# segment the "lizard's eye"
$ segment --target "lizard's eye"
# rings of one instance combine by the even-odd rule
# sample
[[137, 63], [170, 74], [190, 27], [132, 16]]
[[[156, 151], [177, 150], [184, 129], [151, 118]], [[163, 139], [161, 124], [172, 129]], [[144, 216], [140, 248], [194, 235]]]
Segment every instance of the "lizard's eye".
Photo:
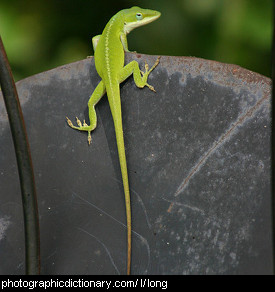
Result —
[[143, 19], [143, 15], [140, 13], [136, 13], [136, 19], [138, 20], [142, 20]]

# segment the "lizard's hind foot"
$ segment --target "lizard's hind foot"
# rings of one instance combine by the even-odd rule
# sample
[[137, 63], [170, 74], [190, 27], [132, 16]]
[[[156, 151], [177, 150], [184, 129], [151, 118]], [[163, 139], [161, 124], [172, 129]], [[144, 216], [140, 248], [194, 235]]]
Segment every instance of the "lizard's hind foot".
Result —
[[91, 131], [94, 129], [93, 126], [90, 125], [90, 126], [86, 124], [85, 119], [83, 122], [83, 126], [80, 120], [76, 117], [76, 121], [78, 126], [74, 126], [71, 120], [67, 117], [66, 117], [68, 125], [72, 128], [80, 131], [87, 131], [88, 133], [88, 143], [90, 146], [91, 140]]

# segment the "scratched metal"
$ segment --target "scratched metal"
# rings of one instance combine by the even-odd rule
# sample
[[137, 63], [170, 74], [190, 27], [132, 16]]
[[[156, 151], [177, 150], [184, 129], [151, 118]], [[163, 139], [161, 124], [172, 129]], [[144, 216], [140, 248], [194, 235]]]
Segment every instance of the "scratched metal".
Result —
[[[125, 139], [132, 199], [133, 241], [132, 274], [272, 274], [272, 257], [270, 200], [270, 79], [240, 67], [196, 58], [163, 56], [159, 66], [150, 74], [149, 82], [155, 87], [157, 94], [147, 89], [138, 89], [131, 78], [121, 85], [122, 108]], [[87, 102], [93, 90], [99, 81], [91, 58], [54, 69], [28, 78], [17, 83], [32, 152], [40, 213], [42, 268], [42, 274], [124, 274], [126, 270], [126, 234], [124, 202], [112, 120], [106, 97], [97, 104], [98, 126], [92, 137], [92, 145], [88, 147], [86, 134], [72, 130], [66, 124], [65, 117], [87, 119]], [[0, 126], [1, 164], [0, 230], [1, 274], [24, 274], [24, 248], [22, 212], [18, 176], [10, 131], [3, 103], [0, 98]], [[146, 59], [152, 65], [157, 56], [127, 54], [126, 63], [135, 57], [142, 65]]]

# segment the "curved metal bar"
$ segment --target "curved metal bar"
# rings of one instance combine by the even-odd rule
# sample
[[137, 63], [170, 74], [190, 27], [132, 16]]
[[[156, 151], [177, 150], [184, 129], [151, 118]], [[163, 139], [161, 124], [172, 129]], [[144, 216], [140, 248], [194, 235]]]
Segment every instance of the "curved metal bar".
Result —
[[24, 216], [25, 238], [25, 250], [26, 274], [31, 275], [36, 275], [40, 273], [40, 251], [39, 226], [37, 202], [34, 178], [30, 150], [29, 146], [22, 112], [15, 84], [13, 78], [12, 73], [2, 41], [0, 36], [0, 83], [7, 111], [9, 119], [16, 155], [20, 181]]
[[273, 223], [272, 221], [273, 241], [273, 274], [275, 274], [275, 50], [275, 4], [273, 1], [273, 28], [272, 49], [272, 82], [273, 86], [272, 87], [271, 114], [272, 125], [271, 126], [272, 131], [271, 136], [271, 148], [272, 160], [271, 158], [272, 172], [271, 178], [272, 184], [272, 208], [271, 206], [272, 211], [272, 215]]

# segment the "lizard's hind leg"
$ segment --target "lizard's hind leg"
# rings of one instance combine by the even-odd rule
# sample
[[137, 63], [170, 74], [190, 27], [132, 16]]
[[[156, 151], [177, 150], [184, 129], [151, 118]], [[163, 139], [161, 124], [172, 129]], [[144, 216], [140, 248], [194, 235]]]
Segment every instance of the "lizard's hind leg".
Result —
[[74, 126], [71, 120], [67, 117], [66, 117], [68, 125], [72, 128], [81, 131], [87, 131], [88, 133], [88, 142], [90, 145], [91, 141], [91, 132], [96, 128], [97, 122], [97, 118], [95, 108], [95, 106], [104, 94], [105, 94], [106, 90], [106, 89], [104, 84], [102, 80], [97, 86], [95, 89], [88, 102], [88, 107], [89, 115], [90, 125], [86, 124], [85, 119], [82, 124], [80, 120], [76, 117], [77, 125], [79, 126]]

